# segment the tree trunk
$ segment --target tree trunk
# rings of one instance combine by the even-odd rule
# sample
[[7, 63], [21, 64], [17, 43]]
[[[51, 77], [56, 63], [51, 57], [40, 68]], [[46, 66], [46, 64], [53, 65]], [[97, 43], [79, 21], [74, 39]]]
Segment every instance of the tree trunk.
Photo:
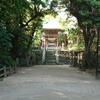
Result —
[[100, 30], [98, 26], [97, 28], [97, 38], [96, 51], [96, 76], [98, 79], [99, 66], [99, 48], [100, 36]]
[[37, 27], [37, 24], [33, 26], [32, 30], [32, 34], [30, 36], [29, 41], [27, 46], [27, 50], [26, 50], [27, 52], [30, 48], [32, 44], [32, 40]]
[[93, 42], [93, 40], [95, 36], [95, 32], [91, 33], [91, 31], [90, 27], [85, 26], [85, 28], [83, 30], [83, 34], [85, 45], [85, 49], [84, 56], [83, 65], [84, 69], [89, 68], [93, 65], [93, 63], [91, 59], [91, 55], [92, 57], [91, 52], [91, 46]]

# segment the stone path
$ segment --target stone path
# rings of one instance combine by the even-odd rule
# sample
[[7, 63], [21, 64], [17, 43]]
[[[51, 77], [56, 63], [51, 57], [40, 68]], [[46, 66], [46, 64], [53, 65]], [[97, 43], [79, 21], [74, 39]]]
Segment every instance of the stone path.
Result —
[[1, 81], [0, 84], [0, 100], [100, 100], [100, 81], [95, 79], [96, 78], [84, 72], [78, 71], [77, 69], [69, 67], [66, 65], [37, 65], [35, 66], [26, 68], [22, 68], [18, 69], [18, 73], [14, 74], [14, 75], [4, 79], [4, 81]]

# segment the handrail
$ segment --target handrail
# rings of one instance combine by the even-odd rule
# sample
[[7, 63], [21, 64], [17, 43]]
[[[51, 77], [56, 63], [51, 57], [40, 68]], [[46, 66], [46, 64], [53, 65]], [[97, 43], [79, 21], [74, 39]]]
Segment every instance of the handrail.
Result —
[[9, 76], [7, 75], [11, 75], [17, 72], [15, 71], [17, 70], [15, 65], [15, 67], [8, 66], [10, 67], [3, 66], [5, 67], [0, 68], [0, 78], [1, 80], [3, 76], [3, 78]]
[[56, 62], [58, 65], [59, 61], [59, 57], [58, 50], [57, 48], [55, 54], [56, 58]]
[[42, 64], [46, 63], [45, 62], [45, 58], [46, 52], [46, 48], [44, 46], [42, 54]]
[[4, 70], [4, 66], [3, 68], [0, 68], [0, 71]]
[[0, 73], [2, 71], [4, 72], [0, 74], [0, 79], [2, 77], [6, 77], [7, 76], [6, 73], [6, 66], [5, 66], [1, 68], [0, 69]]

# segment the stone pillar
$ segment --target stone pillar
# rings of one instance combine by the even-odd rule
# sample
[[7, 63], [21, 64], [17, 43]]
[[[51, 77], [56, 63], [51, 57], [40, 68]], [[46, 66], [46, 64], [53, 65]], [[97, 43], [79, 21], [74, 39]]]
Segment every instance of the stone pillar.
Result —
[[62, 48], [60, 49], [64, 50], [64, 45], [65, 45], [63, 41], [62, 44]]
[[44, 47], [46, 47], [46, 37], [44, 40]]
[[57, 49], [58, 47], [59, 42], [58, 39], [58, 35], [57, 37]]
[[20, 66], [19, 59], [20, 58], [16, 58], [16, 66], [19, 67]]

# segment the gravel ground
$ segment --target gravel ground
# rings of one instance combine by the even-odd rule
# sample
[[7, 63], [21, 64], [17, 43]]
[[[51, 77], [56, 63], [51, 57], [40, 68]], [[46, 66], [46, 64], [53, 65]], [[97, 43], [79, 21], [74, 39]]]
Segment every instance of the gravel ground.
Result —
[[75, 68], [72, 68], [66, 65], [35, 65], [37, 66], [29, 67], [19, 68], [17, 73], [12, 76], [5, 78], [3, 82], [2, 80], [0, 83], [0, 100], [100, 100], [100, 80], [96, 80], [95, 77], [85, 72], [80, 71]]

